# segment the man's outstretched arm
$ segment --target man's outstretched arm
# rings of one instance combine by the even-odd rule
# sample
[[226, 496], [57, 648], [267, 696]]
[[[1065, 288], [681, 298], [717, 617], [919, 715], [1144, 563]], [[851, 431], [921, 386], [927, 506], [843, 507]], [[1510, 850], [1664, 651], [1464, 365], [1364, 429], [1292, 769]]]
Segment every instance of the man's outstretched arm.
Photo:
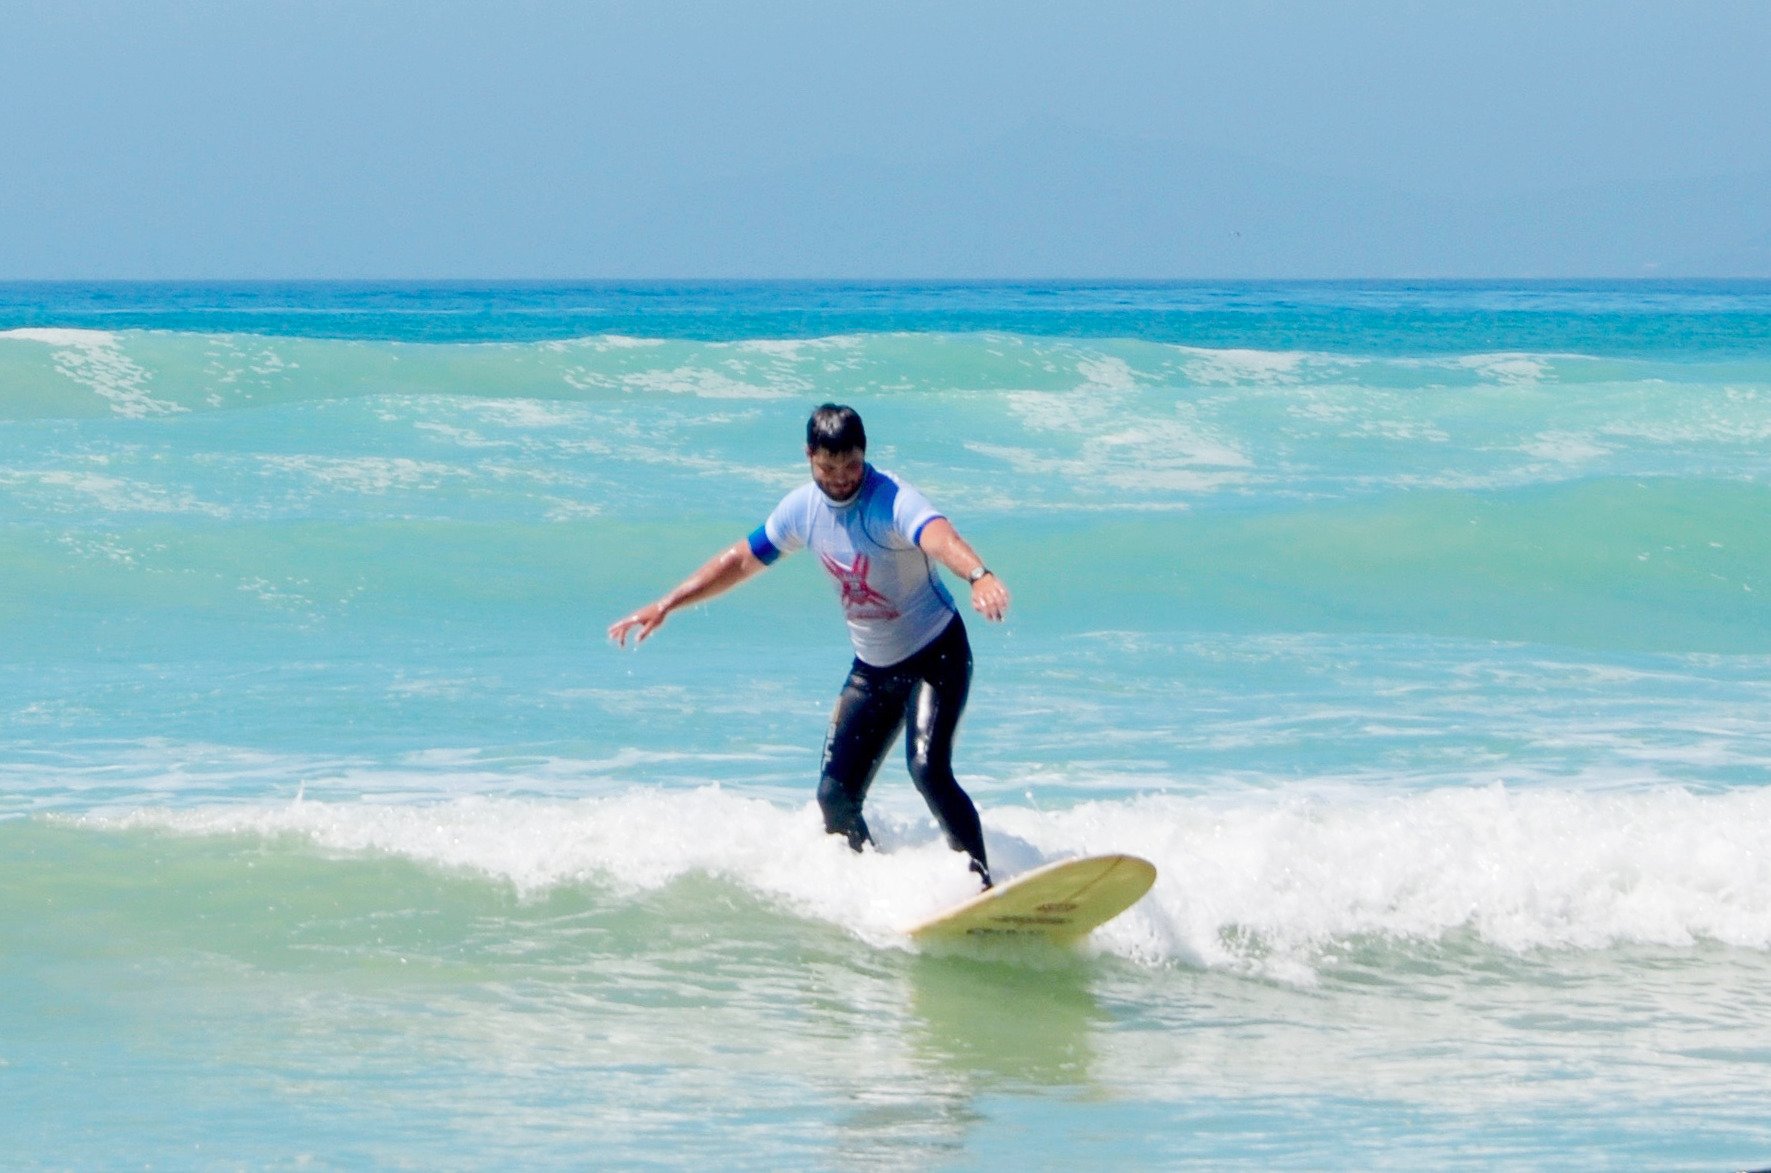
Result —
[[741, 540], [716, 555], [665, 595], [611, 624], [608, 630], [609, 639], [624, 647], [628, 636], [637, 628], [636, 644], [643, 642], [661, 625], [672, 610], [712, 598], [740, 584], [767, 567], [753, 552], [747, 540]]
[[[936, 518], [924, 527], [917, 541], [926, 553], [963, 579], [986, 564], [945, 518]], [[971, 584], [972, 604], [974, 610], [993, 621], [1002, 621], [1008, 609], [1010, 598], [1007, 588], [994, 573], [990, 572]]]

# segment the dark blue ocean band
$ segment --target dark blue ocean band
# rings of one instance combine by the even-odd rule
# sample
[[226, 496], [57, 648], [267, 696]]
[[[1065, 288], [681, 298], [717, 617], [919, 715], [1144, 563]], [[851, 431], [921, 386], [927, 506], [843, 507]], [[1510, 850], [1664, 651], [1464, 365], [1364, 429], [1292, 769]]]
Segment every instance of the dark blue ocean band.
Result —
[[748, 537], [748, 545], [753, 555], [765, 565], [770, 565], [780, 557], [781, 552], [769, 539], [766, 533], [766, 526], [758, 526]]
[[926, 520], [920, 525], [916, 529], [912, 537], [913, 544], [920, 547], [920, 538], [923, 531], [936, 520], [946, 520], [943, 515], [936, 514]]

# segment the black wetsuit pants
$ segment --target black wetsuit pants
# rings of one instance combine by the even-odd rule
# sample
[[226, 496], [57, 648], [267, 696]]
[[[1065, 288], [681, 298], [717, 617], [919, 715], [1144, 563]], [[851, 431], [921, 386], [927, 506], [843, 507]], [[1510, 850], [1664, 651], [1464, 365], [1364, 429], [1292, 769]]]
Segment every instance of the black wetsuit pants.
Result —
[[876, 667], [856, 659], [834, 709], [824, 749], [818, 797], [828, 833], [844, 835], [855, 850], [872, 840], [862, 814], [864, 798], [896, 734], [908, 724], [906, 740], [907, 763], [911, 778], [941, 826], [951, 847], [972, 857], [975, 871], [989, 881], [980, 820], [973, 802], [956, 781], [950, 762], [954, 735], [969, 692], [972, 658], [964, 625], [957, 613], [940, 635], [908, 659], [888, 667]]

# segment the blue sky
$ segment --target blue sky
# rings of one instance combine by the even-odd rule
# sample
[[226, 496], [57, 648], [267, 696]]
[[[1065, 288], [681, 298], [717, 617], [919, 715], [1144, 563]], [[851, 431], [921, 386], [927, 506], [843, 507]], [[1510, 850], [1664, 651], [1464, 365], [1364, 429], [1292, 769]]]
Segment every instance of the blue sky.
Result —
[[502, 2], [0, 0], [0, 278], [511, 277], [1303, 277], [1771, 275], [1771, 4], [1752, 2], [1221, 3], [709, 2]]

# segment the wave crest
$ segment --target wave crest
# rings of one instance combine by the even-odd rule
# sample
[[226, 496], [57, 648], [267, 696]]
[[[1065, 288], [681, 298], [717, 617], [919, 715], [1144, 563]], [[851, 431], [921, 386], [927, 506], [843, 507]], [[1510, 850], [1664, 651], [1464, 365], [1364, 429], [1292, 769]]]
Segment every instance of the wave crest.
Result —
[[[997, 871], [1008, 876], [1054, 859], [1109, 850], [1141, 854], [1158, 864], [1160, 881], [1144, 902], [1092, 938], [1098, 948], [1147, 963], [1195, 965], [1306, 983], [1361, 940], [1438, 944], [1468, 935], [1499, 951], [1595, 950], [1638, 945], [1688, 949], [1704, 944], [1771, 950], [1771, 858], [1761, 848], [1771, 824], [1771, 791], [1700, 793], [1671, 788], [1629, 795], [1513, 790], [1498, 786], [1367, 798], [1151, 798], [1083, 804], [1055, 812], [1002, 806], [986, 813], [986, 835]], [[532, 895], [562, 886], [593, 884], [617, 894], [655, 890], [693, 873], [718, 878], [804, 917], [837, 925], [879, 945], [903, 946], [902, 927], [968, 895], [973, 881], [927, 823], [884, 816], [876, 829], [887, 850], [856, 856], [821, 830], [815, 811], [705, 788], [681, 792], [638, 791], [574, 802], [469, 798], [431, 804], [297, 802], [273, 807], [230, 805], [83, 817], [78, 824], [101, 829], [149, 828], [181, 835], [292, 837], [328, 854], [386, 856], [482, 875]]]

